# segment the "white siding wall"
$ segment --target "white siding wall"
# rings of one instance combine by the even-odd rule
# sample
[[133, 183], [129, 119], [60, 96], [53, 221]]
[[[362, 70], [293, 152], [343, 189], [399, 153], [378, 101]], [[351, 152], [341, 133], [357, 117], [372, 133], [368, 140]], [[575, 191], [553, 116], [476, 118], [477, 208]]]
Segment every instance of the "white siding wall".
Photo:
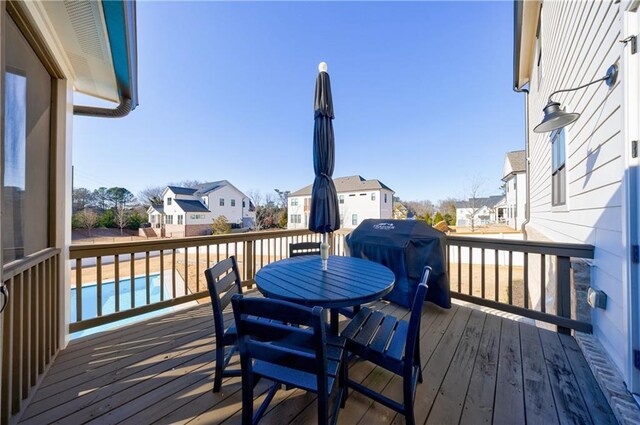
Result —
[[[623, 251], [621, 197], [621, 181], [624, 171], [622, 137], [622, 75], [611, 90], [603, 84], [594, 85], [580, 91], [560, 94], [553, 98], [569, 110], [582, 113], [579, 120], [566, 128], [567, 208], [557, 208], [551, 206], [551, 146], [548, 134], [542, 135], [530, 132], [531, 178], [531, 227], [554, 241], [586, 243], [596, 246], [592, 272], [592, 286], [604, 290], [609, 296], [607, 310], [593, 310], [594, 331], [620, 370], [625, 371], [627, 340], [624, 324], [627, 319], [622, 285]], [[619, 60], [622, 47], [619, 41], [622, 27], [620, 5], [610, 1], [596, 2], [573, 1], [569, 2], [544, 2], [542, 9], [542, 66], [540, 75], [535, 60], [531, 78], [529, 116], [532, 129], [540, 120], [549, 94], [558, 89], [578, 86], [604, 75], [609, 66]]]
[[525, 173], [518, 173], [511, 176], [505, 183], [507, 188], [506, 195], [506, 209], [504, 217], [507, 225], [517, 230], [519, 229], [525, 218], [526, 190], [526, 177]]
[[[242, 201], [245, 197], [241, 192], [230, 186], [225, 186], [208, 194], [209, 202], [208, 201], [209, 208], [212, 213], [211, 219], [214, 219], [222, 215], [226, 217], [229, 223], [242, 223], [243, 212], [242, 211]], [[224, 198], [224, 206], [220, 206], [220, 198]], [[235, 200], [235, 206], [231, 206], [231, 199]]]
[[[339, 204], [341, 217], [341, 228], [354, 228], [364, 220], [368, 218], [374, 218], [391, 219], [393, 208], [393, 192], [382, 189], [363, 191], [353, 192], [339, 192], [338, 197], [344, 196], [344, 204]], [[308, 211], [305, 213], [304, 209], [305, 199], [310, 199], [310, 196], [301, 196], [297, 197], [289, 197], [288, 204], [288, 229], [304, 229], [308, 227]], [[292, 215], [301, 215], [301, 223], [292, 223]], [[353, 224], [353, 214], [357, 215], [357, 223]], [[375, 193], [375, 200], [372, 200], [371, 194]]]

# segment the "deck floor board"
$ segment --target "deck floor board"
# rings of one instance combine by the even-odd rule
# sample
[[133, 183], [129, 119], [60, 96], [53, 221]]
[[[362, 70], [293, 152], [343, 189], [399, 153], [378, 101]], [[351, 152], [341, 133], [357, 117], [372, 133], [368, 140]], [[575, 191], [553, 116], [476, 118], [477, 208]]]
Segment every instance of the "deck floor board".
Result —
[[[225, 378], [221, 392], [212, 394], [214, 363], [213, 324], [210, 305], [204, 304], [192, 308], [74, 341], [61, 353], [22, 417], [21, 423], [100, 424], [236, 424], [241, 422], [241, 383], [239, 377]], [[424, 382], [418, 385], [415, 407], [417, 423], [523, 423], [538, 419], [580, 419], [587, 423], [617, 423], [573, 338], [458, 305], [447, 311], [428, 303], [423, 312], [420, 343]], [[316, 422], [316, 397], [297, 388], [278, 392], [263, 419], [264, 424], [304, 424]], [[403, 417], [351, 389], [345, 409], [340, 410], [339, 424], [403, 424]], [[401, 380], [385, 370], [358, 359], [350, 361], [350, 378], [401, 401]], [[407, 316], [408, 310], [391, 303], [378, 301], [372, 307], [401, 318]], [[263, 380], [254, 389], [255, 409], [263, 399], [270, 383]], [[230, 311], [224, 314], [227, 321], [233, 319]], [[255, 290], [250, 295], [259, 296]], [[237, 364], [237, 356], [231, 361]]]

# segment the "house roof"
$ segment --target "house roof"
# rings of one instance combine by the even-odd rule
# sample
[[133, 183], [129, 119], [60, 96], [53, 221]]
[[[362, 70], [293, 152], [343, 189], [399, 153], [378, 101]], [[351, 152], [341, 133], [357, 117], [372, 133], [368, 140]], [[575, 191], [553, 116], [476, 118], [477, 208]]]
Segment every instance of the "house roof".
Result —
[[179, 195], [194, 195], [197, 190], [197, 189], [183, 187], [173, 186], [167, 186], [167, 188], [171, 190], [174, 194]]
[[[377, 179], [366, 180], [362, 176], [354, 175], [355, 176], [341, 177], [333, 179], [334, 184], [338, 193], [345, 192], [349, 192], [382, 189], [388, 190], [395, 193], [394, 191]], [[312, 189], [312, 185], [308, 185], [290, 194], [289, 196], [307, 196], [311, 195]]]
[[[475, 200], [475, 207], [477, 208], [485, 206], [490, 208], [495, 206], [503, 200], [504, 196], [502, 195], [494, 195], [489, 197], [477, 198]], [[456, 208], [473, 208], [474, 202], [471, 200], [466, 200], [462, 201], [456, 201]]]
[[230, 183], [226, 180], [217, 181], [204, 183], [194, 186], [197, 190], [195, 193], [196, 196], [200, 196], [205, 195], [222, 187], [230, 185]]
[[164, 208], [162, 204], [157, 204], [155, 205], [150, 205], [150, 206], [148, 210], [153, 210], [161, 214], [164, 214]]
[[175, 202], [184, 212], [209, 212], [208, 208], [201, 202], [197, 200], [190, 200], [176, 199]]
[[512, 174], [521, 173], [526, 172], [526, 156], [524, 150], [508, 152], [505, 157], [505, 162], [503, 170], [503, 180]]

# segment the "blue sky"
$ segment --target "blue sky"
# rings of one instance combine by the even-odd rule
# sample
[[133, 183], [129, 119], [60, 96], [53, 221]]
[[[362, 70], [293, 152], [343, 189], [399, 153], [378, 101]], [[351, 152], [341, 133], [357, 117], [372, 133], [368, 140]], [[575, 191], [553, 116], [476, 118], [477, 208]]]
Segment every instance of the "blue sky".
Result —
[[143, 188], [184, 180], [228, 180], [242, 190], [296, 190], [312, 182], [313, 95], [318, 62], [328, 62], [335, 108], [336, 164], [334, 177], [359, 174], [368, 179], [377, 178], [395, 190], [403, 200], [462, 198], [471, 179], [482, 178], [485, 195], [498, 193], [505, 152], [524, 148], [524, 98], [512, 90], [513, 2], [441, 2], [375, 3], [299, 2], [292, 3], [138, 2], [139, 107], [124, 119], [75, 118], [73, 155], [75, 187], [124, 186], [136, 194]]

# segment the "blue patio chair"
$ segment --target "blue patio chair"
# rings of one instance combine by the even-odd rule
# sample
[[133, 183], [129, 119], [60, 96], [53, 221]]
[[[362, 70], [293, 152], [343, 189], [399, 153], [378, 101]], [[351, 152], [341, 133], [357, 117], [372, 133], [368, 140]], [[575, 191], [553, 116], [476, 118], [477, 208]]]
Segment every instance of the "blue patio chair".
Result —
[[[242, 290], [241, 281], [235, 256], [231, 256], [219, 262], [204, 272], [206, 279], [212, 305], [214, 321], [216, 352], [215, 372], [214, 381], [213, 392], [220, 392], [222, 377], [240, 376], [242, 372], [238, 369], [228, 370], [226, 368], [231, 358], [237, 349], [237, 337], [235, 326], [224, 327], [223, 311], [230, 304], [231, 298], [234, 294], [241, 294]], [[225, 355], [226, 347], [231, 347], [226, 356]]]
[[[327, 335], [326, 330], [326, 321], [321, 307], [311, 308], [284, 301], [265, 298], [246, 298], [241, 295], [233, 295], [232, 303], [237, 331], [242, 373], [242, 423], [246, 425], [258, 423], [278, 389], [283, 384], [289, 387], [295, 387], [316, 393], [318, 402], [318, 424], [325, 424], [329, 422], [330, 395], [335, 394], [331, 423], [335, 423], [339, 408], [344, 406], [346, 395], [345, 387], [347, 378], [347, 369], [345, 360], [344, 337]], [[262, 377], [275, 382], [262, 404], [254, 415], [253, 410], [253, 388]]]
[[316, 242], [304, 242], [300, 243], [293, 243], [289, 244], [289, 257], [295, 257], [305, 255], [321, 255], [321, 250], [320, 243]]
[[410, 317], [408, 322], [365, 307], [357, 313], [341, 334], [346, 340], [347, 351], [403, 377], [403, 404], [399, 403], [356, 382], [349, 380], [348, 386], [382, 404], [404, 415], [408, 425], [415, 424], [413, 407], [417, 382], [422, 382], [422, 374], [419, 347], [419, 333], [422, 314], [422, 309], [427, 291], [427, 283], [431, 268], [427, 266], [424, 270], [414, 298]]

